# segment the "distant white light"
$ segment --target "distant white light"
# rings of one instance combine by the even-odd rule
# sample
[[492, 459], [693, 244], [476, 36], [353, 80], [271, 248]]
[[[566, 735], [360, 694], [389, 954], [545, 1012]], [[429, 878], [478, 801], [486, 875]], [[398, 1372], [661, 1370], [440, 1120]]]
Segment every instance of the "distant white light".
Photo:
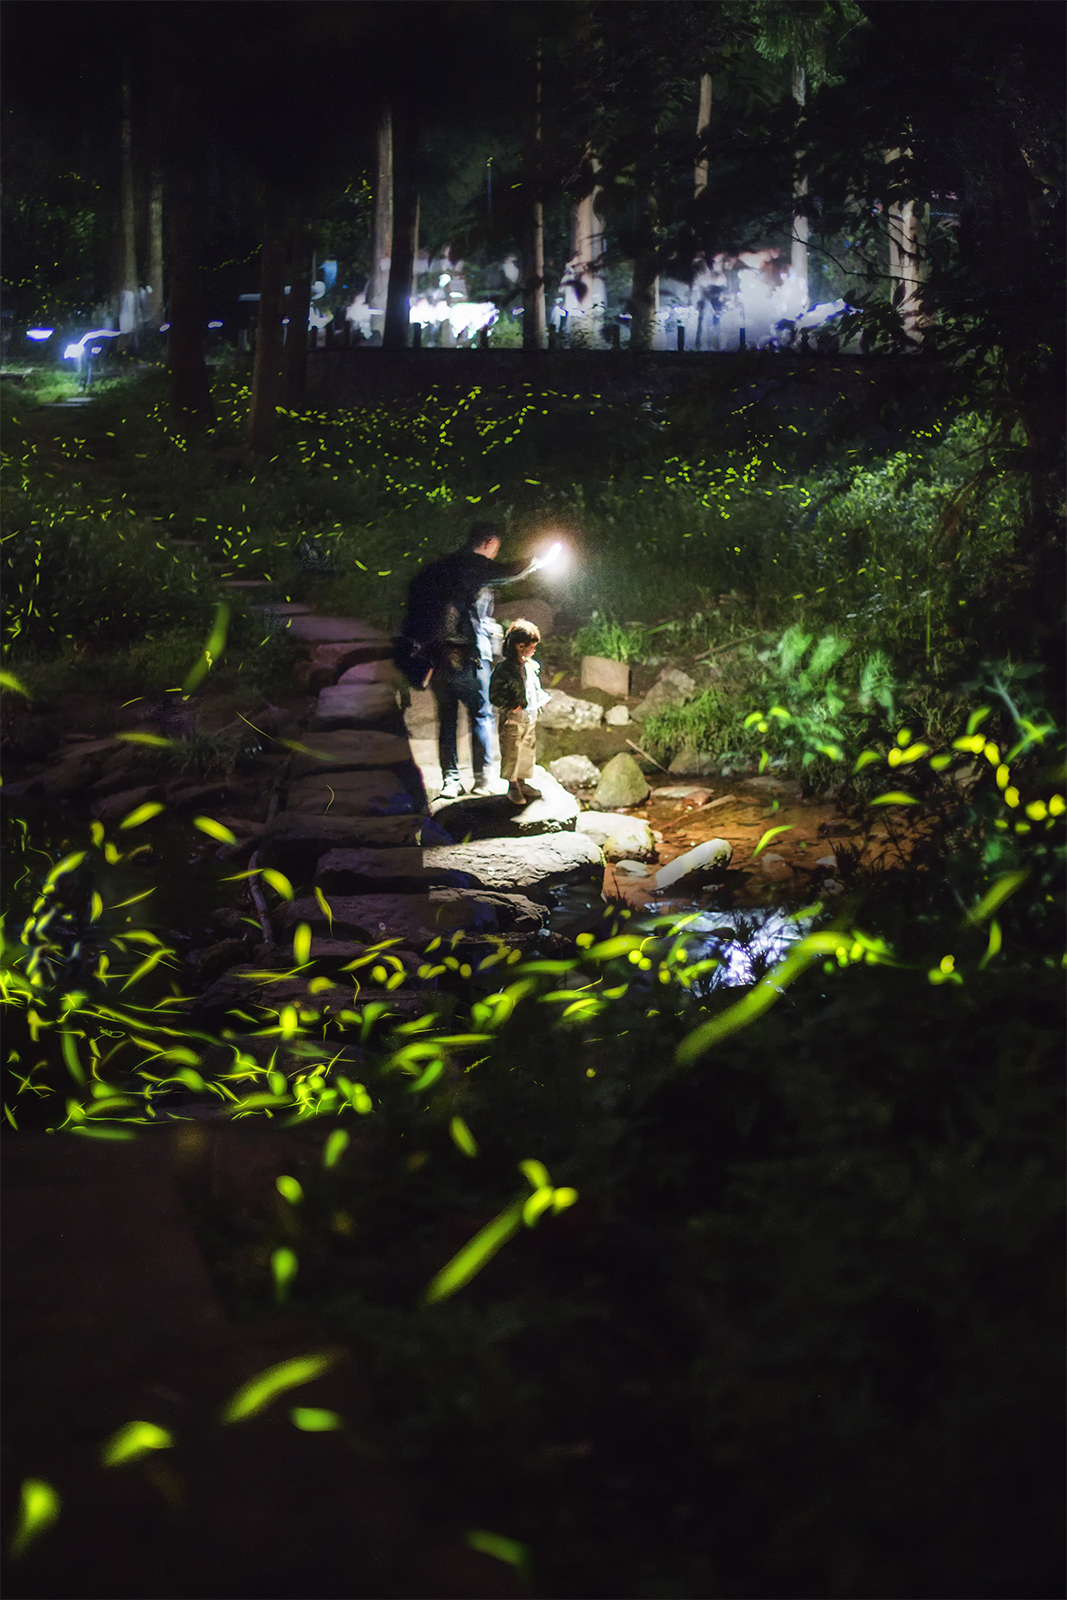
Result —
[[452, 281], [450, 274], [445, 273], [440, 275], [438, 281], [440, 287], [445, 287]]
[[91, 346], [90, 349], [91, 354], [96, 355], [101, 353], [103, 348], [102, 346]]
[[441, 323], [446, 320], [450, 323], [453, 336], [458, 338], [468, 334], [472, 336], [482, 328], [490, 326], [498, 319], [498, 309], [493, 302], [476, 303], [462, 300], [447, 305], [444, 301], [430, 302], [423, 297], [411, 303], [408, 321], [424, 325]]
[[207, 325], [209, 330], [219, 329], [223, 327], [223, 322], [219, 320], [209, 321]]
[[[282, 325], [285, 326], [289, 325], [290, 321], [290, 318], [286, 317], [282, 319]], [[218, 325], [221, 326], [221, 324]]]
[[168, 322], [161, 325], [159, 329], [159, 333], [166, 333], [172, 325]]
[[64, 359], [79, 359], [82, 353], [82, 348], [80, 344], [68, 344], [63, 353]]
[[26, 338], [36, 341], [41, 341], [46, 340], [52, 336], [55, 330], [42, 328], [27, 329]]

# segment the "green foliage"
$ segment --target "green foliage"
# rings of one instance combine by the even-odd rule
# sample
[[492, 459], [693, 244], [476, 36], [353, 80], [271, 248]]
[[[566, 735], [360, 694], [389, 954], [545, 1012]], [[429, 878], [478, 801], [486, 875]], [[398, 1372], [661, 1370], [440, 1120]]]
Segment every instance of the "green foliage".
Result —
[[643, 661], [652, 634], [657, 631], [637, 624], [623, 625], [612, 616], [594, 611], [589, 621], [578, 630], [571, 642], [572, 653], [577, 658], [590, 655], [621, 662]]

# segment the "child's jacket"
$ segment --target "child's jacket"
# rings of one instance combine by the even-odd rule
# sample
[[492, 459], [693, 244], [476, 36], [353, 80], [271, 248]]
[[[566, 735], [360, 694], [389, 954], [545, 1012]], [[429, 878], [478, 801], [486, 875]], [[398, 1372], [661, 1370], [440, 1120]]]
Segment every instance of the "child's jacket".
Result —
[[536, 717], [538, 711], [548, 701], [548, 696], [540, 686], [540, 664], [533, 659], [524, 664], [506, 655], [494, 669], [490, 682], [489, 696], [491, 704], [502, 711], [524, 709], [530, 717]]

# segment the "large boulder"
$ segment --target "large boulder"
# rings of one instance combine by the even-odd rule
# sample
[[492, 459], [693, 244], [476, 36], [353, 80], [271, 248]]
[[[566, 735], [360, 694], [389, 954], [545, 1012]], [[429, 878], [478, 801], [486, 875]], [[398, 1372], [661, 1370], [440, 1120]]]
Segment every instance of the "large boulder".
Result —
[[582, 808], [545, 768], [535, 767], [530, 783], [541, 791], [542, 798], [518, 809], [504, 795], [481, 797], [466, 796], [454, 801], [436, 800], [430, 808], [434, 819], [454, 840], [521, 837], [572, 832]]
[[346, 770], [405, 766], [411, 761], [411, 755], [407, 739], [400, 735], [372, 729], [314, 733], [302, 740], [303, 749], [293, 754], [291, 771], [294, 778]]
[[549, 763], [548, 770], [559, 783], [570, 792], [585, 788], [595, 787], [600, 777], [600, 769], [586, 756], [579, 753], [561, 757]]
[[632, 755], [624, 752], [613, 757], [603, 769], [593, 799], [593, 805], [602, 810], [630, 807], [640, 804], [649, 796], [650, 788], [643, 772]]
[[656, 887], [661, 890], [694, 887], [705, 878], [721, 874], [730, 864], [733, 854], [732, 846], [724, 839], [712, 839], [696, 846], [675, 859], [656, 873], [655, 880]]
[[610, 861], [628, 858], [642, 860], [649, 859], [655, 852], [655, 841], [650, 825], [642, 818], [622, 816], [612, 812], [586, 811], [577, 821], [575, 830], [588, 837], [602, 849], [605, 857]]
[[[548, 911], [523, 895], [498, 893], [481, 889], [440, 888], [427, 894], [378, 894], [354, 896], [328, 896], [333, 936], [373, 943], [393, 938], [412, 948], [421, 948], [436, 938], [449, 936], [456, 931], [485, 934], [501, 931], [535, 932], [547, 924]], [[292, 901], [282, 912], [282, 930], [289, 938], [301, 922], [308, 923], [313, 933], [331, 932], [328, 920], [316, 897]]]
[[538, 712], [538, 719], [545, 727], [553, 729], [582, 729], [599, 727], [603, 717], [603, 708], [592, 702], [571, 696], [558, 689], [549, 690], [548, 703]]
[[472, 875], [446, 863], [432, 865], [427, 862], [426, 855], [439, 857], [446, 852], [439, 850], [424, 853], [421, 849], [408, 847], [376, 849], [372, 848], [342, 848], [329, 850], [319, 860], [316, 872], [316, 883], [326, 894], [337, 893], [348, 895], [372, 893], [418, 894], [440, 887], [477, 887], [477, 881]]
[[628, 663], [595, 656], [584, 656], [581, 661], [580, 678], [582, 688], [598, 690], [624, 700], [630, 694], [630, 668]]
[[264, 865], [279, 868], [298, 882], [310, 880], [321, 857], [331, 850], [339, 847], [387, 849], [419, 845], [422, 828], [429, 819], [410, 815], [351, 817], [338, 814], [314, 815], [286, 810], [277, 814], [268, 827], [261, 849], [261, 860]]
[[697, 685], [693, 679], [678, 669], [667, 668], [661, 673], [659, 678], [632, 713], [635, 720], [644, 721], [654, 713], [672, 705], [682, 704], [694, 698], [697, 692]]
[[340, 816], [392, 816], [410, 813], [415, 809], [413, 796], [392, 770], [376, 770], [372, 771], [344, 771], [300, 779], [289, 786], [288, 809], [320, 815], [334, 814]]
[[423, 864], [429, 872], [454, 874], [453, 882], [465, 878], [472, 886], [508, 893], [521, 893], [536, 897], [559, 885], [598, 881], [601, 873], [601, 855], [596, 843], [586, 835], [568, 832], [511, 839], [490, 839], [442, 848], [425, 849], [422, 853]]
[[796, 799], [802, 795], [802, 785], [797, 781], [768, 774], [742, 778], [741, 782], [748, 788], [773, 797]]

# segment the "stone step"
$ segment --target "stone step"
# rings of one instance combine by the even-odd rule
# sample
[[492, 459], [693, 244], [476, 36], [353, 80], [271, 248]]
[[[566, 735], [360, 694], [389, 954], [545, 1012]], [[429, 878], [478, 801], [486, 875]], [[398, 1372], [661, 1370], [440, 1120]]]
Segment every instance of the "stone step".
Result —
[[418, 846], [423, 828], [431, 819], [415, 815], [402, 815], [356, 818], [330, 814], [315, 816], [286, 810], [278, 813], [270, 824], [261, 847], [261, 862], [279, 869], [299, 883], [311, 882], [318, 862], [329, 850], [340, 847], [382, 849]]
[[521, 808], [513, 805], [505, 795], [480, 798], [465, 796], [456, 800], [436, 800], [429, 809], [454, 840], [504, 838], [572, 832], [581, 810], [579, 803], [543, 768], [537, 767], [529, 782], [542, 791], [542, 798]]
[[335, 848], [327, 852], [319, 859], [315, 883], [327, 894], [357, 895], [378, 893], [419, 894], [441, 887], [472, 888], [480, 887], [472, 875], [447, 864], [427, 865], [420, 848], [365, 849]]
[[[420, 949], [439, 937], [448, 939], [453, 933], [490, 934], [506, 931], [534, 933], [547, 925], [547, 911], [525, 896], [455, 888], [439, 888], [427, 894], [379, 894], [356, 896], [326, 895], [333, 919], [332, 935], [369, 942], [396, 937], [403, 945]], [[284, 906], [281, 920], [283, 933], [289, 936], [302, 921], [309, 924], [313, 933], [330, 931], [327, 919], [316, 898], [302, 898]]]
[[503, 892], [526, 894], [535, 897], [560, 885], [586, 882], [600, 884], [603, 873], [603, 857], [595, 841], [583, 834], [567, 832], [514, 838], [495, 838], [444, 847], [425, 848], [421, 853], [424, 867], [431, 871], [445, 870], [470, 877], [474, 887]]
[[385, 817], [409, 814], [416, 810], [416, 798], [392, 769], [367, 771], [345, 771], [306, 777], [291, 783], [288, 794], [288, 810], [323, 816]]
[[400, 723], [399, 702], [396, 690], [388, 685], [374, 683], [338, 685], [321, 689], [312, 726], [315, 730], [357, 728], [379, 724], [390, 719]]
[[359, 640], [384, 644], [392, 644], [388, 635], [368, 623], [355, 619], [306, 615], [292, 618], [287, 628], [292, 638], [314, 644], [346, 642]]
[[355, 664], [343, 671], [338, 680], [338, 687], [352, 684], [381, 683], [399, 687], [406, 681], [391, 659], [380, 659], [376, 661]]
[[293, 617], [313, 614], [312, 608], [304, 603], [285, 602], [274, 604], [260, 604], [254, 605], [249, 608], [252, 612], [280, 617]]
[[295, 778], [332, 772], [391, 767], [406, 767], [412, 759], [408, 740], [399, 735], [370, 729], [366, 730], [343, 730], [310, 734], [302, 742], [304, 749], [293, 754], [291, 771]]

